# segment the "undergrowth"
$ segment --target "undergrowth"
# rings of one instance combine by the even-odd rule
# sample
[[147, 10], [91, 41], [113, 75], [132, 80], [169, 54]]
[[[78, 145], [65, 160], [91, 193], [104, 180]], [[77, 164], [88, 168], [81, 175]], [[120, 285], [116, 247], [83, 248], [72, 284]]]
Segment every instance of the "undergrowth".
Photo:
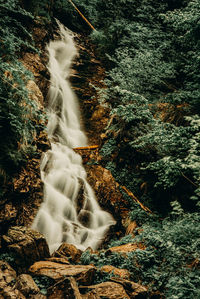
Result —
[[12, 177], [25, 163], [30, 155], [33, 155], [36, 149], [33, 143], [36, 133], [38, 129], [44, 127], [43, 122], [44, 117], [42, 112], [35, 101], [31, 100], [29, 92], [26, 87], [28, 80], [33, 80], [33, 74], [27, 70], [19, 60], [24, 52], [38, 52], [34, 45], [33, 40], [27, 25], [33, 21], [33, 16], [25, 10], [21, 8], [17, 0], [9, 0], [7, 1], [0, 1], [0, 31], [1, 35], [0, 60], [0, 128], [1, 142], [0, 165], [0, 178], [1, 182], [0, 193], [2, 197], [5, 191], [5, 186], [8, 181], [12, 181]]
[[141, 283], [148, 286], [149, 294], [158, 290], [167, 298], [173, 299], [178, 298], [199, 298], [200, 291], [198, 286], [200, 282], [200, 267], [199, 263], [200, 257], [200, 225], [199, 223], [200, 213], [184, 213], [178, 202], [172, 203], [173, 209], [170, 215], [163, 220], [153, 216], [146, 217], [145, 213], [137, 217], [140, 212], [140, 208], [135, 208], [131, 215], [132, 220], [141, 221], [142, 217], [145, 223], [141, 226], [135, 231], [136, 237], [128, 235], [119, 240], [110, 241], [109, 247], [117, 246], [129, 243], [143, 243], [147, 249], [138, 249], [125, 255], [118, 253], [110, 252], [109, 249], [102, 251], [98, 254], [90, 254], [89, 250], [82, 254], [81, 263], [86, 264], [94, 264], [99, 269], [104, 265], [111, 265], [121, 269], [127, 269], [131, 275], [131, 280]]

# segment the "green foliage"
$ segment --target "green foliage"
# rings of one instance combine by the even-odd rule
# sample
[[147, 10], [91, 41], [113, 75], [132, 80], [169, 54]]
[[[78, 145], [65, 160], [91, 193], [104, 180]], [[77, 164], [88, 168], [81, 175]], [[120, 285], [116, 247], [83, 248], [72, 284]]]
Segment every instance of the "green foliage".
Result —
[[[1, 1], [0, 4], [1, 9], [0, 14], [0, 30], [1, 34], [0, 61], [0, 125], [1, 143], [0, 166], [0, 170], [3, 181], [8, 180], [13, 174], [27, 159], [27, 154], [33, 153], [35, 149], [33, 145], [32, 145], [36, 130], [37, 130], [42, 118], [42, 113], [37, 105], [34, 101], [30, 100], [29, 93], [26, 87], [28, 80], [33, 79], [33, 75], [29, 71], [28, 72], [19, 60], [21, 51], [37, 51], [33, 45], [31, 36], [26, 27], [26, 23], [33, 19], [32, 15], [24, 10], [20, 7], [18, 1], [10, 0], [5, 3]], [[3, 189], [0, 190], [1, 196], [3, 193]]]
[[[110, 54], [103, 58], [108, 62], [109, 69], [105, 83], [108, 88], [99, 92], [100, 102], [110, 108], [111, 120], [106, 132], [108, 139], [100, 152], [104, 157], [104, 164], [110, 169], [117, 180], [129, 188], [145, 202], [155, 208], [164, 211], [169, 208], [169, 202], [177, 199], [184, 204], [184, 208], [194, 208], [193, 200], [198, 201], [199, 197], [199, 168], [200, 163], [197, 144], [199, 136], [198, 115], [193, 114], [199, 112], [199, 97], [200, 93], [199, 78], [199, 37], [198, 33], [199, 5], [198, 1], [180, 1], [176, 4], [172, 1], [149, 1], [136, 1], [131, 6], [129, 1], [106, 1], [104, 11], [100, 11], [101, 5], [97, 6], [99, 21], [101, 15], [101, 22], [96, 21], [100, 31], [93, 33], [94, 41], [98, 43], [99, 49], [103, 55], [106, 51]], [[170, 114], [169, 107], [173, 107], [173, 112], [177, 120], [167, 124], [155, 117], [158, 108], [157, 103], [164, 102], [162, 114]], [[141, 192], [141, 185], [146, 184], [145, 192]], [[181, 106], [182, 112], [181, 119], [179, 110]], [[190, 118], [184, 117], [190, 114]]]
[[[171, 215], [164, 220], [160, 220], [156, 217], [150, 216], [149, 220], [143, 225], [140, 234], [134, 239], [129, 236], [127, 236], [118, 241], [111, 242], [109, 247], [122, 245], [131, 242], [144, 242], [146, 249], [142, 250], [138, 249], [129, 253], [125, 256], [118, 253], [111, 253], [104, 251], [99, 254], [90, 254], [88, 250], [82, 254], [81, 262], [85, 264], [93, 264], [99, 268], [107, 264], [120, 268], [128, 269], [133, 280], [148, 285], [150, 292], [158, 290], [167, 298], [198, 298], [199, 294], [199, 290], [198, 285], [200, 281], [199, 276], [200, 272], [199, 267], [199, 255], [200, 237], [199, 232], [200, 226], [199, 221], [200, 213], [192, 213], [184, 214], [182, 209], [176, 201], [172, 203], [173, 209]], [[139, 219], [133, 217], [134, 221]]]
[[55, 1], [49, 1], [43, 0], [45, 1], [33, 0], [22, 0], [22, 5], [25, 10], [31, 12], [35, 17], [38, 16], [46, 18], [46, 19], [50, 19], [51, 15], [52, 17], [53, 2]]
[[166, 99], [171, 102], [176, 103], [185, 102], [189, 104], [193, 112], [198, 111], [199, 113], [199, 91], [200, 87], [199, 72], [199, 56], [198, 54], [200, 45], [199, 32], [199, 19], [200, 15], [199, 14], [200, 6], [199, 1], [196, 0], [192, 1], [188, 1], [188, 5], [182, 9], [171, 11], [164, 15], [162, 15], [163, 21], [166, 26], [167, 30], [173, 33], [172, 37], [173, 45], [172, 52], [171, 54], [174, 61], [177, 73], [177, 78], [179, 82], [179, 90], [171, 94], [167, 95]]
[[108, 273], [102, 273], [101, 268], [102, 267], [105, 265], [111, 265], [116, 267], [119, 266], [122, 268], [123, 268], [124, 258], [123, 256], [117, 253], [112, 253], [114, 254], [109, 255], [104, 251], [103, 251], [98, 254], [90, 254], [89, 250], [86, 250], [82, 255], [80, 261], [80, 263], [86, 265], [90, 264], [94, 264], [97, 268], [97, 272], [95, 274], [94, 280], [94, 284], [97, 284], [102, 282], [107, 281], [112, 277], [115, 276], [114, 273], [106, 274]]
[[[198, 298], [198, 289], [197, 285], [200, 281], [197, 278], [199, 274], [199, 269], [191, 266], [193, 262], [199, 259], [199, 213], [187, 214], [183, 214], [183, 211], [179, 208], [177, 214], [177, 203], [174, 207], [172, 215], [172, 218], [167, 218], [158, 225], [157, 220], [154, 225], [147, 224], [143, 226], [144, 231], [142, 233], [138, 238], [140, 240], [145, 240], [148, 249], [143, 252], [141, 251], [139, 255], [136, 254], [138, 263], [142, 265], [139, 271], [143, 278], [145, 280], [149, 283], [154, 282], [152, 286], [155, 290], [160, 287], [165, 289], [166, 298], [173, 298], [172, 295], [177, 293], [177, 298]], [[175, 281], [179, 282], [176, 292], [174, 293]]]
[[16, 266], [15, 259], [15, 255], [12, 253], [1, 253], [0, 256], [0, 260], [6, 261], [11, 267], [15, 268]]
[[123, 237], [119, 240], [118, 239], [116, 240], [111, 240], [111, 242], [109, 244], [109, 248], [112, 247], [123, 245], [128, 244], [126, 243], [131, 243], [133, 241], [133, 237], [131, 235], [127, 235]]
[[38, 287], [39, 287], [40, 291], [41, 294], [46, 296], [47, 294], [47, 290], [52, 284], [53, 286], [54, 280], [46, 276], [34, 276], [33, 278]]

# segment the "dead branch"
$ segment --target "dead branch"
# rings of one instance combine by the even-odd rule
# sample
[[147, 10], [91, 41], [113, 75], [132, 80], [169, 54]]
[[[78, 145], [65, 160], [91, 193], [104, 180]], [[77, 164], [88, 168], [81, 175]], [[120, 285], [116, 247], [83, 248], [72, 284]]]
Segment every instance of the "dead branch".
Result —
[[94, 27], [87, 19], [80, 11], [74, 3], [70, 0], [69, 1], [79, 14], [89, 26], [92, 30], [96, 31], [96, 29]]
[[87, 146], [74, 148], [72, 149], [76, 150], [93, 150], [99, 148], [99, 146], [97, 145], [92, 145], [91, 146]]
[[118, 185], [135, 201], [133, 202], [135, 202], [140, 205], [140, 206], [145, 212], [149, 212], [147, 213], [153, 214], [153, 213], [149, 208], [144, 206], [133, 193], [124, 186], [122, 186]]
[[184, 176], [183, 172], [181, 172], [182, 176], [193, 185], [198, 188], [199, 186], [196, 184], [185, 175]]

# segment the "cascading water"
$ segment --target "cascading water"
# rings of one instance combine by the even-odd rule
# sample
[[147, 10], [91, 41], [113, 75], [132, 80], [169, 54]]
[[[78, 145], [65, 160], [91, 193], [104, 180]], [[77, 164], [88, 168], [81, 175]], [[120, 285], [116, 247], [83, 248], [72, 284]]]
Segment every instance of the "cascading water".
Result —
[[[102, 210], [97, 202], [93, 191], [86, 179], [86, 173], [82, 165], [82, 161], [81, 156], [74, 152], [73, 148], [87, 145], [87, 138], [81, 129], [78, 103], [68, 80], [70, 72], [70, 67], [73, 59], [77, 54], [72, 35], [63, 25], [59, 24], [61, 40], [55, 41], [51, 41], [48, 46], [49, 58], [49, 64], [48, 68], [51, 76], [51, 83], [49, 91], [49, 120], [47, 128], [48, 135], [51, 142], [51, 149], [44, 154], [41, 164], [41, 176], [44, 183], [44, 200], [33, 223], [32, 227], [45, 235], [51, 252], [57, 249], [62, 242], [71, 243], [83, 250], [89, 247], [96, 249], [101, 242], [110, 225], [114, 224], [115, 222], [110, 214]], [[81, 190], [83, 194], [80, 196]]]

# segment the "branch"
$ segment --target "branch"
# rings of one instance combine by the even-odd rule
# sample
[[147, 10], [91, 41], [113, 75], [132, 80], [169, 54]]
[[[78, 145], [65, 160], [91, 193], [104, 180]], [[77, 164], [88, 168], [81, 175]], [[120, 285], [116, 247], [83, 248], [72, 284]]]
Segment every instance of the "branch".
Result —
[[182, 176], [193, 185], [198, 188], [199, 186], [192, 181], [185, 175], [184, 176], [183, 172], [181, 172]]
[[96, 31], [96, 30], [93, 26], [86, 18], [80, 11], [76, 6], [71, 0], [69, 0], [69, 1], [79, 14], [89, 26], [92, 30]]
[[93, 150], [99, 148], [99, 146], [97, 145], [92, 145], [91, 146], [87, 146], [74, 148], [72, 149], [76, 150]]
[[144, 206], [132, 192], [128, 190], [125, 186], [121, 186], [119, 185], [134, 201], [135, 202], [140, 205], [140, 206], [144, 211], [149, 213], [152, 214], [153, 214], [151, 210], [149, 208]]

